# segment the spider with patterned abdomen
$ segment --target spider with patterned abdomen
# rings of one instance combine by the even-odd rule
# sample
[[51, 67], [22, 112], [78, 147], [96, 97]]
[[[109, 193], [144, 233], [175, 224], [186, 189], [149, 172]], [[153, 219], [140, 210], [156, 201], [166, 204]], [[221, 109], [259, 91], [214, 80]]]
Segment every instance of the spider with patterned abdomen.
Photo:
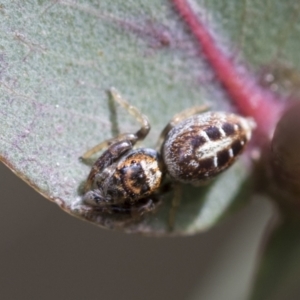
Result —
[[[253, 127], [253, 121], [231, 113], [221, 112], [204, 112], [208, 106], [198, 106], [190, 108], [174, 116], [161, 133], [158, 143], [159, 151], [148, 148], [134, 148], [135, 144], [145, 138], [150, 130], [150, 125], [146, 116], [140, 113], [138, 109], [130, 105], [113, 87], [110, 92], [114, 100], [122, 106], [140, 122], [141, 128], [135, 133], [122, 134], [114, 138], [104, 141], [85, 153], [82, 158], [86, 159], [103, 149], [107, 148], [94, 164], [87, 179], [83, 199], [84, 203], [92, 207], [96, 212], [126, 216], [128, 220], [136, 220], [146, 213], [154, 211], [161, 201], [161, 196], [170, 186], [174, 188], [174, 195], [168, 223], [170, 229], [173, 229], [175, 221], [175, 213], [181, 201], [181, 183], [189, 183], [195, 185], [199, 185], [207, 182], [232, 165], [240, 153], [241, 154], [250, 138]], [[165, 179], [166, 175], [170, 179]]]
[[145, 138], [150, 130], [150, 125], [147, 117], [142, 114], [134, 107], [124, 100], [116, 90], [112, 88], [110, 92], [114, 100], [122, 106], [141, 123], [141, 127], [136, 133], [122, 134], [116, 137], [101, 143], [85, 153], [82, 158], [85, 159], [105, 148], [107, 148], [94, 164], [86, 182], [85, 193], [83, 200], [85, 203], [90, 205], [100, 212], [107, 213], [125, 214], [134, 217], [142, 216], [143, 214], [154, 210], [159, 201], [159, 197], [158, 192], [161, 186], [164, 173], [162, 160], [158, 152], [152, 149], [146, 148], [141, 148], [133, 149], [134, 145]]

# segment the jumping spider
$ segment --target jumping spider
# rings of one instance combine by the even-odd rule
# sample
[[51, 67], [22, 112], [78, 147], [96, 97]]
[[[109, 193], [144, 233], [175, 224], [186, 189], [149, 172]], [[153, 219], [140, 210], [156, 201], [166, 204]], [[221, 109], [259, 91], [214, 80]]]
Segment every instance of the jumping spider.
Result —
[[132, 217], [137, 217], [154, 210], [159, 201], [159, 191], [161, 187], [164, 174], [163, 165], [161, 157], [157, 151], [147, 148], [141, 148], [133, 149], [134, 145], [145, 138], [150, 130], [150, 125], [147, 117], [142, 114], [134, 107], [124, 100], [116, 90], [112, 88], [110, 92], [114, 100], [122, 106], [141, 123], [141, 128], [135, 133], [122, 134], [114, 138], [105, 141], [94, 147], [85, 153], [82, 158], [85, 159], [98, 152], [103, 148], [107, 148], [94, 164], [86, 182], [85, 189], [85, 194], [83, 198], [84, 203], [91, 205], [101, 212], [108, 213], [126, 214]]
[[84, 160], [103, 149], [107, 148], [94, 164], [87, 179], [83, 199], [84, 203], [93, 207], [97, 212], [126, 216], [133, 221], [148, 212], [154, 211], [160, 202], [161, 194], [166, 190], [164, 180], [166, 173], [173, 183], [174, 193], [169, 219], [169, 228], [173, 228], [175, 220], [175, 212], [180, 203], [181, 195], [180, 182], [198, 185], [208, 181], [233, 164], [237, 156], [242, 152], [250, 138], [253, 124], [250, 120], [230, 113], [220, 112], [204, 112], [208, 106], [199, 106], [188, 109], [174, 116], [162, 132], [158, 142], [158, 151], [147, 148], [140, 148], [134, 149], [135, 144], [145, 138], [151, 129], [147, 117], [121, 97], [121, 96], [113, 87], [110, 92], [114, 101], [122, 106], [140, 122], [141, 128], [135, 133], [122, 134], [114, 138], [107, 140], [92, 148], [83, 155]]

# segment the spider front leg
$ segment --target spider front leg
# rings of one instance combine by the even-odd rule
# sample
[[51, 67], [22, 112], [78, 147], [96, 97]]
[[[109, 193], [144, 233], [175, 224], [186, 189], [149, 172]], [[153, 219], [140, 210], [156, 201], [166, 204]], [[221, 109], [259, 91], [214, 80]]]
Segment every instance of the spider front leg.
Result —
[[87, 159], [91, 157], [91, 156], [105, 148], [109, 148], [109, 151], [105, 151], [101, 157], [95, 162], [89, 175], [85, 187], [85, 191], [89, 190], [91, 187], [96, 174], [101, 172], [134, 146], [136, 142], [142, 140], [146, 137], [150, 130], [150, 124], [147, 117], [140, 112], [137, 108], [129, 104], [118, 92], [115, 88], [111, 88], [109, 91], [114, 101], [121, 105], [124, 108], [141, 124], [141, 128], [135, 133], [125, 133], [113, 138], [104, 141], [98, 144], [87, 151], [82, 155], [82, 159]]
[[147, 117], [140, 112], [137, 108], [129, 104], [113, 86], [109, 91], [112, 96], [114, 101], [118, 103], [130, 113], [141, 125], [141, 127], [135, 134], [137, 141], [140, 141], [144, 139], [148, 134], [151, 128], [150, 124]]
[[202, 113], [208, 110], [210, 106], [206, 105], [202, 105], [200, 106], [196, 106], [189, 108], [188, 108], [177, 114], [173, 116], [173, 117], [165, 127], [162, 131], [157, 142], [157, 149], [160, 149], [166, 136], [170, 130], [180, 122], [185, 119], [191, 116]]
[[116, 137], [106, 140], [98, 144], [87, 151], [82, 155], [82, 159], [87, 159], [96, 153], [116, 142], [127, 140], [130, 140], [133, 146], [137, 141], [140, 141], [144, 139], [150, 131], [151, 127], [147, 117], [140, 112], [137, 108], [129, 104], [121, 95], [116, 89], [112, 87], [109, 92], [112, 97], [112, 99], [124, 108], [141, 124], [141, 128], [135, 133], [128, 134], [128, 133], [121, 134]]
[[115, 89], [111, 89], [110, 92], [114, 100], [122, 106], [141, 123], [141, 127], [136, 133], [126, 134], [122, 134], [114, 138], [105, 141], [95, 146], [84, 154], [82, 158], [87, 158], [107, 146], [107, 148], [94, 164], [86, 182], [85, 191], [83, 198], [84, 203], [94, 207], [94, 210], [101, 213], [114, 214], [119, 214], [133, 218], [154, 210], [158, 203], [157, 192], [160, 188], [164, 173], [163, 166], [159, 153], [153, 149], [143, 148], [132, 149], [137, 141], [144, 139], [150, 129], [150, 125], [148, 119], [135, 108], [125, 101]]
[[113, 205], [108, 208], [110, 213], [115, 213], [125, 215], [129, 215], [131, 219], [132, 220], [136, 220], [140, 218], [142, 216], [151, 212], [152, 212], [157, 209], [159, 201], [159, 197], [155, 196], [157, 195], [152, 195], [151, 197], [147, 197], [142, 199], [137, 203], [135, 205], [131, 205], [123, 206]]

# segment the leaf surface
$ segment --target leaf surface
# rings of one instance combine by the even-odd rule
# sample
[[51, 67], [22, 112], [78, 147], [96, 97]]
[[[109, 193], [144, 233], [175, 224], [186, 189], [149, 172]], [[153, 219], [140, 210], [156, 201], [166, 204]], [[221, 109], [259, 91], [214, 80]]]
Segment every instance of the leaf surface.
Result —
[[[55, 202], [69, 213], [109, 228], [121, 228], [128, 232], [140, 232], [157, 235], [166, 234], [172, 194], [165, 195], [163, 203], [157, 213], [146, 217], [143, 221], [123, 227], [113, 217], [105, 218], [100, 215], [91, 215], [81, 204], [82, 186], [91, 168], [78, 159], [85, 151], [101, 141], [116, 135], [116, 131], [135, 132], [139, 125], [122, 109], [111, 104], [106, 90], [114, 85], [126, 99], [149, 117], [153, 129], [142, 145], [154, 147], [160, 132], [174, 114], [194, 105], [209, 104], [214, 110], [233, 110], [227, 95], [216, 80], [210, 67], [201, 56], [195, 42], [168, 0], [108, 1], [6, 1], [1, 2], [0, 12], [0, 157], [3, 162], [45, 197]], [[298, 13], [300, 8], [291, 1], [267, 1], [266, 5], [258, 1], [233, 1], [227, 2], [198, 0], [193, 4], [212, 31], [216, 40], [224, 50], [236, 60], [237, 68], [241, 63], [267, 87], [290, 93], [296, 89], [300, 65]], [[175, 234], [191, 234], [208, 229], [220, 220], [236, 200], [243, 202], [252, 194], [249, 185], [250, 168], [245, 165], [245, 158], [241, 160], [205, 188], [185, 187], [182, 202], [176, 215]], [[284, 70], [289, 70], [289, 76], [281, 76]], [[291, 16], [290, 21], [286, 21], [287, 16]], [[286, 79], [290, 84], [286, 86]]]

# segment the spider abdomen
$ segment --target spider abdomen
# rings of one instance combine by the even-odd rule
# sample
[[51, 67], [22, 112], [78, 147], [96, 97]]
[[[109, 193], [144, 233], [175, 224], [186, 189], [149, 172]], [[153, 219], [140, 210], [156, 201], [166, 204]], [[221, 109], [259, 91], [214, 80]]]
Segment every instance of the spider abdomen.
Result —
[[212, 178], [224, 170], [231, 166], [239, 154], [241, 154], [250, 138], [253, 125], [248, 119], [230, 113], [220, 112], [208, 112], [198, 115], [192, 116], [182, 121], [173, 127], [169, 132], [166, 137], [162, 147], [162, 156], [168, 173], [175, 180], [187, 183], [197, 184]]

